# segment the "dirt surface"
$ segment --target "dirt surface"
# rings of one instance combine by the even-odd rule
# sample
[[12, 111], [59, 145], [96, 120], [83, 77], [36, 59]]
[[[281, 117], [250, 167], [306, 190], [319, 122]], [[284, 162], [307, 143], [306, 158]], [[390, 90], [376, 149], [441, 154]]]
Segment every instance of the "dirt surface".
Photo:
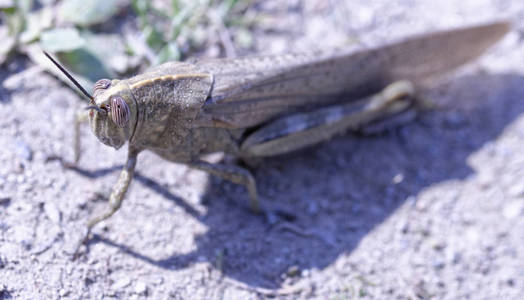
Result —
[[277, 53], [343, 45], [350, 37], [369, 46], [416, 33], [503, 18], [512, 19], [515, 30], [479, 60], [436, 86], [427, 96], [446, 108], [425, 114], [416, 122], [376, 137], [365, 138], [348, 135], [310, 149], [265, 161], [255, 172], [262, 201], [292, 211], [296, 218], [289, 220], [280, 215], [258, 216], [249, 213], [245, 189], [180, 165], [167, 163], [151, 153], [141, 153], [137, 167], [138, 173], [119, 212], [94, 230], [95, 234], [86, 254], [73, 263], [71, 255], [88, 218], [106, 207], [100, 196], [111, 188], [126, 157], [125, 149], [117, 151], [102, 145], [86, 128], [83, 132], [83, 156], [77, 171], [65, 169], [52, 156], [72, 157], [72, 128], [74, 111], [84, 104], [76, 93], [20, 56], [0, 71], [0, 251], [0, 299], [94, 299], [111, 298], [136, 299], [257, 299], [266, 297], [328, 299], [522, 299], [524, 292], [524, 95], [524, 1], [452, 1], [431, 4], [427, 1], [303, 1], [267, 1], [257, 7], [276, 16], [255, 29], [256, 46], [260, 53]]

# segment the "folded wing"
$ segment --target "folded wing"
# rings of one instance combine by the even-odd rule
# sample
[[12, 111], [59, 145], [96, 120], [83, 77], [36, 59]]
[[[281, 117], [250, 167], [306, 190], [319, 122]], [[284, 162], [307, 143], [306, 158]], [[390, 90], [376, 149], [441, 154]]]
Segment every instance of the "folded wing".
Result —
[[392, 81], [406, 79], [412, 81], [416, 84], [426, 79], [444, 74], [477, 57], [509, 31], [510, 26], [505, 21], [478, 26], [437, 32], [413, 37], [383, 46], [372, 48], [357, 46], [347, 49], [316, 53], [302, 54], [292, 54], [232, 59], [221, 59], [196, 61], [197, 69], [213, 74], [214, 80], [213, 89], [196, 121], [200, 124], [233, 128], [246, 128], [263, 123], [280, 115], [325, 105], [339, 101], [351, 101], [365, 95], [379, 91]]

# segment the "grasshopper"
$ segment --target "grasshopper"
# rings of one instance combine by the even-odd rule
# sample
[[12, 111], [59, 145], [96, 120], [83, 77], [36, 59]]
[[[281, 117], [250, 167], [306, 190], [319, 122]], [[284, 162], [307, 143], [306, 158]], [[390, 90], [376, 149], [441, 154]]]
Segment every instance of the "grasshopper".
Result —
[[128, 143], [127, 160], [109, 198], [109, 210], [88, 222], [85, 242], [93, 226], [113, 215], [120, 207], [125, 194], [133, 177], [138, 155], [141, 151], [150, 150], [168, 161], [186, 164], [245, 187], [249, 194], [251, 208], [258, 212], [259, 206], [255, 179], [247, 169], [236, 165], [212, 164], [200, 159], [204, 154], [223, 152], [244, 160], [278, 155], [319, 143], [349, 131], [359, 131], [390, 123], [417, 112], [420, 103], [415, 96], [415, 88], [423, 85], [430, 79], [448, 72], [480, 55], [509, 31], [510, 27], [505, 21], [490, 24], [420, 35], [374, 48], [355, 46], [351, 48], [305, 54], [291, 54], [231, 59], [207, 59], [188, 62], [169, 62], [153, 68], [147, 72], [124, 80], [101, 79], [95, 83], [93, 95], [85, 91], [49, 54], [45, 53], [61, 71], [65, 73], [90, 101], [87, 114], [92, 131], [101, 142], [117, 149]]

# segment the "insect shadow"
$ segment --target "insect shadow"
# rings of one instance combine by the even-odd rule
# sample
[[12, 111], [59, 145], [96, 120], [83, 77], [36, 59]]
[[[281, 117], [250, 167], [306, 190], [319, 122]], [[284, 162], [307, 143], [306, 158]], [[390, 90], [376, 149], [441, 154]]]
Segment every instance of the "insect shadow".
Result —
[[[163, 197], [174, 202], [179, 206], [185, 210], [185, 212], [189, 214], [194, 217], [198, 217], [199, 213], [195, 209], [189, 205], [182, 199], [169, 192], [169, 190], [162, 186], [154, 180], [148, 177], [143, 175], [139, 172], [135, 172], [134, 179], [138, 181], [147, 186], [155, 191]], [[121, 170], [123, 166], [121, 165], [117, 165], [110, 167], [101, 169], [93, 170], [88, 170], [78, 166], [74, 165], [68, 165], [64, 160], [63, 162], [62, 157], [54, 156], [47, 159], [50, 160], [59, 160], [66, 168], [75, 172], [85, 177], [89, 178], [94, 179], [105, 176], [111, 173], [116, 172]]]
[[[169, 270], [184, 268], [204, 258], [221, 270], [225, 276], [244, 283], [251, 287], [280, 288], [284, 274], [293, 267], [306, 276], [311, 269], [321, 270], [336, 262], [340, 256], [350, 254], [366, 235], [392, 215], [400, 206], [415, 205], [420, 193], [433, 185], [447, 181], [464, 179], [476, 173], [467, 164], [468, 157], [499, 136], [503, 130], [524, 112], [524, 77], [514, 74], [462, 76], [442, 85], [429, 96], [435, 99], [448, 98], [452, 109], [427, 113], [416, 122], [404, 126], [395, 134], [385, 134], [369, 138], [362, 138], [349, 135], [337, 138], [330, 142], [288, 155], [267, 159], [255, 172], [262, 201], [291, 209], [297, 219], [291, 222], [277, 218], [274, 223], [264, 217], [257, 218], [240, 204], [247, 197], [242, 188], [212, 178], [205, 197], [210, 199], [207, 214], [203, 216], [195, 215], [208, 227], [208, 231], [196, 238], [197, 249], [187, 254], [174, 253], [164, 258], [153, 257], [147, 254], [147, 249], [135, 248], [96, 235], [93, 241], [119, 248], [124, 252], [147, 263]], [[138, 179], [167, 199], [174, 201], [187, 211], [191, 211], [190, 205], [181, 200], [154, 180], [138, 174]], [[395, 229], [401, 234], [410, 232], [410, 220], [405, 220], [407, 225]], [[226, 195], [226, 202], [215, 195]], [[223, 189], [234, 190], [227, 194]]]

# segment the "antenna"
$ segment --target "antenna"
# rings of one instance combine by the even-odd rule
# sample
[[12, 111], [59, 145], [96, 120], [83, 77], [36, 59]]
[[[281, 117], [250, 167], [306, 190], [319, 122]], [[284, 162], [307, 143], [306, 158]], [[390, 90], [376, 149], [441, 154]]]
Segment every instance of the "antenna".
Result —
[[85, 96], [91, 100], [91, 102], [94, 102], [94, 100], [93, 96], [88, 93], [72, 76], [69, 72], [54, 59], [45, 51], [42, 52], [52, 61], [54, 65], [58, 67], [67, 77]]

